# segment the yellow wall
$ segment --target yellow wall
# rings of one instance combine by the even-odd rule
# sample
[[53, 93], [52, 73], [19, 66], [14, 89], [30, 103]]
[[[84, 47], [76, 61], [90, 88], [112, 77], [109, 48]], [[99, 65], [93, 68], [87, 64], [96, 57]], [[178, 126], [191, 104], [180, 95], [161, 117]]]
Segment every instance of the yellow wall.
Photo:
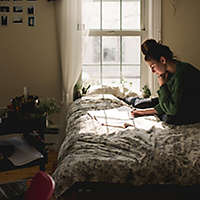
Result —
[[[22, 94], [24, 85], [25, 86], [29, 87], [32, 94], [38, 95], [42, 97], [55, 97], [59, 100], [61, 93], [61, 80], [59, 63], [58, 48], [56, 36], [55, 14], [54, 3], [46, 0], [38, 0], [35, 2], [22, 1], [21, 4], [26, 7], [26, 6], [31, 4], [35, 5], [36, 25], [35, 27], [27, 27], [27, 16], [26, 9], [23, 15], [25, 20], [23, 24], [12, 24], [12, 17], [14, 13], [10, 9], [9, 18], [9, 23], [7, 27], [0, 26], [0, 96], [0, 107], [8, 104], [10, 98]], [[170, 4], [170, 0], [162, 0], [162, 6], [163, 13], [162, 16], [162, 40], [171, 47], [178, 59], [192, 63], [194, 65], [200, 69], [200, 55], [199, 57], [200, 47], [199, 39], [200, 33], [199, 19], [200, 17], [200, 0], [176, 0], [176, 14]], [[0, 5], [9, 4], [12, 8], [13, 0], [6, 3], [0, 2]]]
[[165, 43], [173, 50], [178, 59], [188, 62], [194, 65], [200, 69], [200, 27], [199, 23], [200, 15], [200, 0], [176, 0], [175, 3], [176, 11], [174, 14], [174, 9], [170, 4], [170, 0], [162, 0], [162, 8], [163, 12], [162, 17], [162, 38]]
[[[9, 18], [9, 22], [7, 26], [0, 26], [0, 97], [0, 106], [4, 106], [8, 104], [11, 97], [22, 95], [24, 86], [26, 86], [30, 89], [30, 93], [42, 97], [54, 97], [58, 99], [60, 98], [60, 73], [57, 49], [57, 45], [55, 21], [55, 14], [54, 3], [46, 0], [40, 0], [33, 2], [24, 1], [16, 3], [12, 1], [6, 2], [0, 2], [0, 5], [10, 5], [10, 12], [7, 14]], [[35, 5], [36, 26], [30, 28], [27, 24], [27, 5]], [[13, 13], [12, 6], [15, 4], [20, 5], [24, 7], [23, 14], [17, 14]], [[24, 20], [23, 24], [13, 24], [12, 21], [14, 15], [23, 15]]]

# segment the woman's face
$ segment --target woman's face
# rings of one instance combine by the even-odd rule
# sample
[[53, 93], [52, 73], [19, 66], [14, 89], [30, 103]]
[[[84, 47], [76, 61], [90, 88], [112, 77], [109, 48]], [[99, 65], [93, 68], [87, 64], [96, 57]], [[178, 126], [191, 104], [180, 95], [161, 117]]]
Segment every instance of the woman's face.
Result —
[[166, 72], [166, 66], [165, 61], [164, 63], [162, 59], [160, 62], [159, 62], [155, 60], [151, 59], [153, 60], [147, 61], [146, 62], [147, 64], [150, 68], [153, 74], [154, 72], [156, 75], [160, 75]]

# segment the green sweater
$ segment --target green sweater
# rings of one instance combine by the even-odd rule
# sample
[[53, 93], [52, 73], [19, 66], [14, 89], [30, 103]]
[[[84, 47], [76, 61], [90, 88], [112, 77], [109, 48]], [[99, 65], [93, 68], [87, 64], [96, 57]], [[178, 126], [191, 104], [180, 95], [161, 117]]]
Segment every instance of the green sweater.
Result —
[[[189, 114], [194, 115], [194, 118], [200, 116], [200, 112], [199, 114], [200, 108], [200, 96], [200, 71], [191, 65], [187, 63], [176, 61], [176, 72], [173, 74], [169, 74], [167, 82], [161, 86], [159, 90], [158, 89], [159, 104], [155, 106], [155, 109], [158, 113], [158, 115], [166, 114], [169, 115], [176, 116], [179, 118], [184, 118], [183, 115], [186, 116], [185, 113]], [[195, 111], [193, 110], [191, 109], [195, 109]]]

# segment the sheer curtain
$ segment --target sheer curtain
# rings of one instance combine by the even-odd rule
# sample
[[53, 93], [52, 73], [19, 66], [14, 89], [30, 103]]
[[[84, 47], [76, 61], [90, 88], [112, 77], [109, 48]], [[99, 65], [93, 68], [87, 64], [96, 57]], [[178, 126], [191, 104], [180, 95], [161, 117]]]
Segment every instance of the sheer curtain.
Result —
[[63, 96], [64, 101], [68, 106], [73, 100], [73, 89], [75, 84], [80, 76], [82, 65], [81, 67], [82, 62], [82, 58], [84, 55], [84, 49], [86, 49], [89, 32], [87, 25], [91, 17], [89, 13], [85, 11], [85, 7], [92, 6], [93, 0], [61, 0], [56, 2], [56, 19], [58, 35], [60, 56], [62, 74]]
[[62, 75], [63, 97], [63, 102], [68, 106], [73, 100], [73, 90], [74, 86], [78, 79], [81, 71], [82, 40], [81, 21], [81, 0], [62, 0], [56, 2], [56, 15], [58, 35], [59, 42], [60, 58]]
[[63, 106], [60, 116], [61, 121], [60, 126], [60, 140], [58, 145], [61, 144], [62, 140], [65, 135], [64, 133], [65, 125], [65, 112], [70, 104], [72, 103], [73, 99], [73, 89], [81, 74], [83, 49], [83, 44], [87, 45], [84, 40], [87, 36], [88, 32], [82, 24], [83, 8], [83, 3], [93, 0], [60, 0], [56, 2], [56, 20], [58, 40], [58, 47], [60, 58], [60, 62], [62, 78]]

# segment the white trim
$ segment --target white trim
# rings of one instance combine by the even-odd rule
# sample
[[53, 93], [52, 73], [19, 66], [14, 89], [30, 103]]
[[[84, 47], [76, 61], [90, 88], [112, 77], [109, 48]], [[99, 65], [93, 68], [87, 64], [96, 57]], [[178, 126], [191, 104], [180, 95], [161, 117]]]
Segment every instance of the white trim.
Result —
[[141, 30], [122, 30], [124, 31], [116, 30], [90, 30], [89, 35], [90, 36], [102, 36], [100, 35], [107, 36], [138, 36], [142, 35], [142, 34]]
[[149, 13], [149, 37], [151, 37], [157, 40], [157, 41], [161, 40], [161, 0], [149, 0], [149, 5], [150, 3], [149, 10], [150, 8]]
[[[149, 21], [148, 23], [149, 15], [149, 1], [141, 0], [142, 14], [141, 18], [142, 20], [141, 25], [142, 25], [141, 29], [142, 27], [142, 32], [141, 43], [146, 39], [148, 38], [149, 26]], [[140, 89], [141, 91], [144, 85], [148, 85], [149, 87], [148, 76], [148, 69], [146, 65], [145, 64], [142, 53], [141, 52], [140, 60], [141, 60], [140, 77]]]
[[[156, 40], [156, 41], [160, 41], [161, 39], [161, 1], [163, 0], [148, 0], [148, 2], [145, 9], [146, 13], [147, 13], [145, 17], [146, 22], [145, 22], [147, 29], [148, 34], [147, 37], [142, 37], [145, 38], [152, 38]], [[146, 84], [147, 84], [152, 92], [153, 95], [155, 95], [158, 88], [159, 87], [155, 76], [152, 73], [145, 65], [142, 58], [141, 64], [142, 62], [141, 73], [142, 73], [141, 78], [141, 87], [142, 87]]]
[[[151, 11], [149, 17], [150, 22], [151, 26], [149, 28], [149, 37], [153, 38], [158, 41], [162, 40], [161, 39], [161, 0], [149, 0], [151, 3], [151, 7], [152, 5]], [[149, 77], [152, 77], [150, 78], [149, 79], [149, 84], [151, 87], [152, 94], [155, 95], [157, 90], [158, 90], [159, 86], [157, 80], [157, 79], [153, 73], [151, 72], [149, 72]]]

